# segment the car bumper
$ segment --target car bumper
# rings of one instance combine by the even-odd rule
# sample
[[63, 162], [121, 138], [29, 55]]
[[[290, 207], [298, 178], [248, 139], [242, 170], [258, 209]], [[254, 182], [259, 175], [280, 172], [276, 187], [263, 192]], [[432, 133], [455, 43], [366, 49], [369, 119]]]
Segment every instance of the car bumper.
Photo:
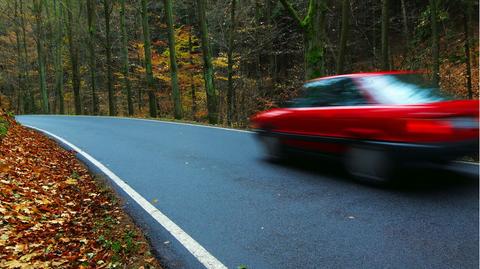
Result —
[[[287, 140], [303, 141], [315, 144], [335, 144], [340, 146], [345, 150], [352, 146], [370, 148], [377, 150], [384, 150], [398, 159], [406, 161], [410, 160], [415, 161], [443, 161], [454, 160], [460, 157], [478, 154], [479, 150], [479, 141], [476, 139], [456, 142], [430, 143], [418, 143], [396, 142], [365, 140], [342, 138], [311, 136], [266, 131], [259, 129], [255, 130], [257, 137], [268, 136], [272, 136]], [[303, 150], [307, 150], [305, 147]]]
[[438, 161], [444, 161], [453, 160], [465, 156], [478, 154], [479, 150], [479, 140], [468, 140], [466, 141], [435, 143], [399, 143], [375, 141], [366, 141], [362, 144], [372, 147], [379, 148], [386, 150], [396, 157], [403, 159], [417, 161], [417, 160]]

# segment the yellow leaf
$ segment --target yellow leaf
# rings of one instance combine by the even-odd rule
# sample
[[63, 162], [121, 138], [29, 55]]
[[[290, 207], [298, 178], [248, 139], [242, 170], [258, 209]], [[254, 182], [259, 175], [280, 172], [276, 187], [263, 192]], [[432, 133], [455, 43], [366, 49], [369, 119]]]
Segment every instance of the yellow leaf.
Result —
[[3, 268], [28, 268], [29, 264], [28, 263], [24, 263], [20, 261], [16, 260], [11, 260], [13, 261], [8, 261], [6, 262], [0, 261], [0, 267]]
[[20, 261], [27, 262], [31, 260], [33, 258], [39, 255], [36, 253], [32, 253], [24, 255], [19, 258]]
[[60, 261], [55, 261], [51, 262], [51, 265], [55, 267], [59, 266], [69, 261], [67, 260], [58, 260]]
[[67, 184], [72, 185], [76, 185], [78, 183], [76, 179], [70, 178], [69, 178], [64, 182]]

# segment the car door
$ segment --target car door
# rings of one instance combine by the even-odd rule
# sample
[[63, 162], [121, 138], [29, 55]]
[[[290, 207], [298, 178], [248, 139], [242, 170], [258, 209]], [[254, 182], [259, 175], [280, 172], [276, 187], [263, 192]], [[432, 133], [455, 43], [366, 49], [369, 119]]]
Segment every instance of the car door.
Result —
[[288, 108], [289, 113], [285, 114], [282, 124], [282, 130], [288, 133], [296, 134], [306, 136], [322, 134], [322, 128], [326, 126], [320, 126], [314, 127], [318, 121], [328, 115], [330, 106], [329, 107], [330, 100], [332, 97], [328, 89], [329, 84], [336, 82], [332, 79], [323, 79], [321, 80], [306, 83], [303, 87], [302, 92], [298, 98], [292, 100]]
[[351, 78], [345, 77], [325, 79], [309, 82], [304, 85], [304, 94], [299, 98], [295, 100], [289, 110], [292, 112], [288, 114], [287, 126], [284, 128], [289, 133], [294, 134], [288, 144], [295, 146], [316, 150], [333, 151], [339, 151], [342, 149], [338, 145], [337, 140], [346, 137], [345, 130], [354, 124], [356, 119], [358, 106], [369, 103], [356, 86]]

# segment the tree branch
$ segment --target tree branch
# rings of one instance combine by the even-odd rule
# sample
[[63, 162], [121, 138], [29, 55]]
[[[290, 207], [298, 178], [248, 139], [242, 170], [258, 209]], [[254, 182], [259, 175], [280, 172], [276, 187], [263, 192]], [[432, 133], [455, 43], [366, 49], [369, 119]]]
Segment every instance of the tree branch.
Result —
[[316, 0], [309, 0], [309, 4], [307, 12], [307, 14], [304, 19], [303, 19], [301, 23], [302, 27], [304, 27], [310, 23], [313, 17], [315, 12], [316, 12]]
[[[286, 0], [280, 0], [281, 3], [284, 7], [289, 13], [292, 18], [296, 21], [301, 28], [304, 28], [304, 20], [302, 20], [297, 12], [294, 8], [291, 3], [290, 3]], [[310, 0], [310, 5], [312, 2], [312, 0]]]

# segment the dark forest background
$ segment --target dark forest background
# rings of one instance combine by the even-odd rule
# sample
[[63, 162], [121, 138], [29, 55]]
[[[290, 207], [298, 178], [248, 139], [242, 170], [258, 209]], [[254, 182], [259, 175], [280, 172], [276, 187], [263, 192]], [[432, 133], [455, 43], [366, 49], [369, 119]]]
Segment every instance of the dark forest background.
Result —
[[186, 0], [0, 0], [0, 105], [19, 114], [30, 113], [106, 115], [171, 118], [214, 123], [241, 127], [247, 125], [249, 116], [258, 111], [274, 107], [295, 95], [303, 82], [307, 79], [326, 75], [383, 70], [423, 70], [443, 89], [461, 98], [478, 98], [478, 1], [462, 0]]

